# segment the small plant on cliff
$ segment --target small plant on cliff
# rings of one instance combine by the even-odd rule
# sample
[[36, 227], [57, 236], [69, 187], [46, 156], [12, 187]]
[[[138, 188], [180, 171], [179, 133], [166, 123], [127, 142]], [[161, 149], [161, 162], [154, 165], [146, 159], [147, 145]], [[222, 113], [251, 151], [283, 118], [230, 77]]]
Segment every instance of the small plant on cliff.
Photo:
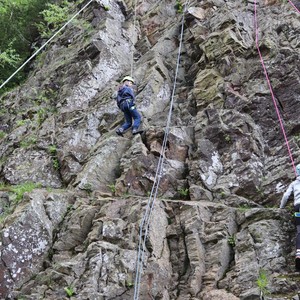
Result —
[[226, 194], [225, 191], [221, 190], [223, 191], [219, 191], [221, 192], [219, 193], [221, 198], [225, 198]]
[[265, 270], [264, 269], [260, 269], [259, 271], [259, 275], [256, 282], [258, 287], [260, 291], [260, 299], [264, 299], [264, 295], [265, 296], [270, 293], [268, 289], [267, 290], [268, 280], [267, 275]]
[[250, 206], [246, 204], [241, 204], [243, 205], [238, 206], [238, 210], [241, 212], [244, 212], [252, 208]]
[[229, 236], [227, 240], [228, 244], [234, 247], [236, 244], [236, 239], [235, 235], [230, 235], [232, 236]]
[[16, 122], [16, 126], [18, 127], [29, 124], [31, 121], [28, 119], [24, 120], [19, 120]]
[[300, 142], [300, 134], [296, 134], [298, 135], [294, 135], [293, 137], [296, 143], [299, 144]]
[[0, 131], [0, 139], [3, 139], [6, 135], [6, 133], [1, 130]]
[[127, 288], [132, 288], [134, 286], [134, 282], [130, 282], [126, 281], [125, 284]]
[[39, 125], [41, 125], [46, 118], [47, 117], [47, 113], [45, 109], [44, 108], [40, 108], [37, 112], [37, 116], [38, 120], [37, 120]]
[[36, 144], [37, 139], [33, 136], [29, 136], [28, 138], [23, 141], [20, 142], [20, 147], [23, 148], [27, 148], [31, 147], [31, 146]]
[[182, 188], [178, 190], [179, 193], [181, 197], [185, 199], [188, 198], [189, 194], [189, 189], [187, 188]]
[[40, 185], [35, 183], [29, 182], [18, 185], [12, 186], [8, 189], [11, 191], [16, 194], [16, 201], [17, 203], [22, 199], [25, 192], [30, 192], [36, 188], [40, 187]]
[[224, 135], [224, 138], [227, 143], [230, 143], [231, 142], [231, 138], [229, 134], [225, 134], [227, 135]]
[[64, 290], [69, 298], [73, 296], [75, 292], [74, 291], [72, 287], [65, 287]]
[[175, 8], [177, 13], [183, 13], [183, 5], [180, 0], [176, 0], [176, 3]]
[[40, 184], [32, 183], [33, 182], [28, 182], [19, 185], [11, 186], [7, 185], [4, 183], [0, 183], [0, 190], [15, 194], [15, 198], [13, 202], [11, 202], [7, 205], [4, 207], [2, 207], [2, 212], [0, 218], [0, 224], [4, 218], [8, 215], [10, 215], [13, 211], [15, 207], [22, 199], [25, 192], [30, 192], [36, 188], [40, 187]]
[[52, 160], [53, 168], [56, 170], [60, 169], [60, 165], [57, 155], [57, 147], [54, 145], [50, 145], [48, 148], [48, 152], [50, 153]]
[[112, 185], [107, 185], [107, 186], [113, 194], [116, 192], [116, 188], [114, 184], [110, 184]]
[[49, 153], [53, 156], [55, 156], [57, 153], [57, 147], [54, 145], [50, 145], [48, 148]]
[[88, 183], [85, 183], [82, 188], [84, 190], [85, 190], [90, 196], [93, 191], [93, 187], [92, 184]]

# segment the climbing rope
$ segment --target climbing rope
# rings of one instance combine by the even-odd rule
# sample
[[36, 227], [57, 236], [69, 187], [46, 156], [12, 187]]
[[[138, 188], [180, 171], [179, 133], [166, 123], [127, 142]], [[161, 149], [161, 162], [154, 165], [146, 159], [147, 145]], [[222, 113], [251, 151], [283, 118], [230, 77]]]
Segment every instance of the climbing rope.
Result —
[[291, 5], [295, 8], [298, 13], [300, 13], [300, 11], [296, 6], [291, 0], [288, 0]]
[[[174, 82], [171, 98], [169, 111], [166, 125], [165, 129], [164, 138], [157, 167], [153, 185], [151, 191], [146, 207], [146, 209], [139, 228], [139, 241], [137, 257], [136, 264], [136, 273], [134, 289], [134, 300], [139, 300], [139, 296], [141, 279], [143, 270], [144, 258], [146, 250], [146, 241], [148, 234], [151, 216], [154, 206], [158, 192], [160, 182], [162, 177], [163, 171], [164, 157], [166, 149], [170, 127], [171, 120], [173, 108], [174, 98], [177, 80], [182, 46], [184, 27], [185, 13], [189, 4], [189, 0], [187, 0], [185, 4], [185, 9], [183, 13], [181, 24], [180, 42], [179, 47], [176, 65], [176, 69], [175, 73]], [[144, 233], [144, 239], [143, 236], [143, 231]]]
[[[134, 58], [134, 44], [132, 41], [131, 50], [131, 67], [130, 76], [133, 77]], [[137, 7], [137, 0], [135, 0], [134, 7], [134, 11], [133, 28], [134, 32], [136, 32], [136, 23]]]
[[3, 87], [28, 63], [47, 45], [66, 27], [71, 21], [75, 18], [87, 7], [95, 0], [91, 0], [84, 6], [72, 17], [47, 41], [30, 57], [11, 75], [8, 79], [1, 84], [0, 89]]
[[261, 64], [263, 68], [264, 72], [268, 85], [271, 95], [276, 112], [285, 141], [288, 151], [289, 156], [294, 170], [295, 174], [297, 174], [296, 171], [295, 164], [287, 137], [283, 122], [276, 101], [273, 90], [264, 61], [260, 50], [259, 43], [259, 33], [258, 29], [257, 12], [257, 0], [255, 0], [254, 3], [254, 15], [255, 35], [255, 41]]

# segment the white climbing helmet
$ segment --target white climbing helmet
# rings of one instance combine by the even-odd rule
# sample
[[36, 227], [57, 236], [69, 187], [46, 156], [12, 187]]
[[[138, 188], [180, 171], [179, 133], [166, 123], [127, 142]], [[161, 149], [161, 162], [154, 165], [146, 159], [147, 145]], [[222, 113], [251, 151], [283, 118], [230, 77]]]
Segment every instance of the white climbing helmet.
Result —
[[296, 167], [296, 172], [299, 177], [300, 175], [300, 165], [299, 163]]
[[134, 83], [134, 79], [133, 78], [129, 76], [125, 76], [122, 80], [122, 82], [127, 81], [132, 81], [130, 82]]

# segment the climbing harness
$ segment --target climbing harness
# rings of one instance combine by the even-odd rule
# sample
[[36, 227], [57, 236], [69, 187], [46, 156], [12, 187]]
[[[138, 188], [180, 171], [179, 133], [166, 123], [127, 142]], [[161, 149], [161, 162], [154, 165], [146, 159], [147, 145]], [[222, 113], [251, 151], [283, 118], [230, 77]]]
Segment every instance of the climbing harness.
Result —
[[91, 0], [84, 6], [70, 19], [47, 41], [30, 57], [11, 75], [8, 79], [1, 84], [0, 89], [3, 87], [28, 63], [47, 45], [66, 27], [71, 21], [75, 18], [86, 8], [95, 0]]
[[176, 86], [179, 67], [183, 37], [184, 27], [185, 13], [189, 4], [189, 0], [187, 0], [185, 4], [185, 8], [182, 19], [181, 23], [181, 27], [180, 42], [177, 59], [176, 66], [173, 89], [171, 97], [170, 106], [163, 141], [159, 159], [155, 176], [154, 181], [149, 198], [147, 203], [145, 212], [139, 227], [139, 240], [137, 257], [136, 264], [136, 274], [134, 288], [134, 300], [139, 300], [140, 284], [143, 270], [144, 258], [146, 250], [146, 242], [148, 234], [151, 217], [155, 202], [158, 192], [159, 185], [162, 177], [163, 172], [164, 156], [167, 144], [173, 107]]
[[255, 40], [256, 46], [260, 59], [261, 64], [263, 68], [264, 72], [268, 85], [271, 95], [273, 102], [277, 115], [280, 125], [285, 141], [288, 151], [289, 155], [295, 174], [297, 175], [296, 171], [295, 164], [287, 137], [283, 122], [277, 105], [273, 90], [264, 61], [260, 50], [259, 43], [259, 37], [258, 39], [259, 34], [258, 30], [257, 11], [257, 0], [255, 0], [254, 3], [254, 14], [255, 34]]

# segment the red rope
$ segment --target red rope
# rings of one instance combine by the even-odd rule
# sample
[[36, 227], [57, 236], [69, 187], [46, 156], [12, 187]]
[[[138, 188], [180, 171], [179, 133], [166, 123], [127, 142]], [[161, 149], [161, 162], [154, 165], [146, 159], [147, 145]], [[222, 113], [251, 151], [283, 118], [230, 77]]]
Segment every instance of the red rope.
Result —
[[288, 0], [291, 5], [296, 9], [299, 14], [300, 12], [300, 11], [296, 6], [291, 0]]
[[264, 72], [269, 88], [272, 98], [281, 128], [285, 141], [288, 151], [289, 155], [295, 174], [297, 175], [294, 161], [287, 137], [280, 113], [277, 105], [272, 87], [265, 65], [259, 46], [259, 37], [258, 39], [259, 34], [258, 30], [257, 13], [257, 0], [255, 0], [254, 3], [254, 12], [255, 34], [255, 40], [257, 49], [260, 59]]

